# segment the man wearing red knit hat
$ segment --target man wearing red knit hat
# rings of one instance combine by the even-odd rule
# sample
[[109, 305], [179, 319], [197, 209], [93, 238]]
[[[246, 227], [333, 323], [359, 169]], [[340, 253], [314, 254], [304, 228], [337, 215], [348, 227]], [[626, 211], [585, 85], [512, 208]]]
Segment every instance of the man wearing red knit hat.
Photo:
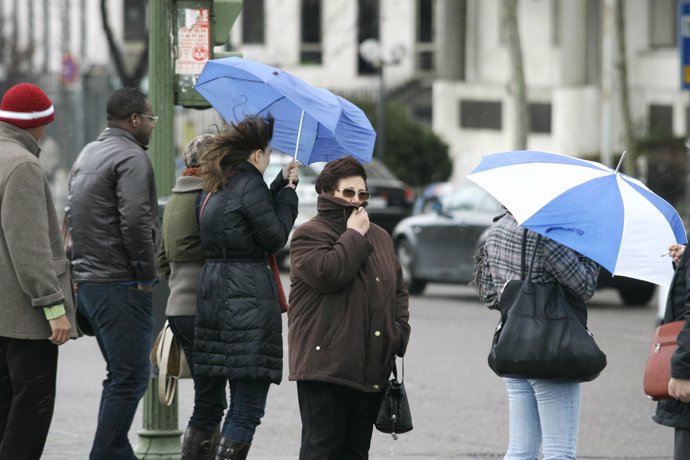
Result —
[[77, 338], [74, 304], [69, 276], [69, 264], [64, 251], [59, 224], [46, 175], [39, 162], [39, 142], [44, 135], [45, 125], [54, 121], [54, 108], [49, 98], [35, 85], [24, 83], [13, 86], [5, 93], [0, 103], [0, 238], [0, 357], [0, 459], [39, 459], [43, 451], [54, 409], [58, 347], [71, 338]]

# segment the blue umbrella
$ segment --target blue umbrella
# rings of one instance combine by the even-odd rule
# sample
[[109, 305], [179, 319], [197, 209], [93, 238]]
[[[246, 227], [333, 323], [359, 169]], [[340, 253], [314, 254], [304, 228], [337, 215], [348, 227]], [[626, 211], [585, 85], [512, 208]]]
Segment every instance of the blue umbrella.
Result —
[[363, 163], [371, 163], [376, 134], [371, 124], [361, 109], [345, 99], [322, 88], [315, 87], [284, 71], [264, 64], [237, 57], [230, 57], [208, 61], [199, 77], [195, 88], [222, 116], [228, 122], [238, 122], [247, 116], [273, 116], [275, 121], [272, 145], [277, 150], [294, 155], [303, 164], [333, 160], [344, 155], [351, 155]]
[[519, 224], [559, 242], [598, 262], [613, 274], [644, 280], [667, 286], [673, 274], [673, 268], [670, 259], [662, 257], [670, 244], [688, 242], [681, 218], [671, 205], [646, 187], [642, 182], [598, 163], [548, 152], [530, 151], [513, 151], [486, 155], [468, 177], [498, 199], [514, 216]]

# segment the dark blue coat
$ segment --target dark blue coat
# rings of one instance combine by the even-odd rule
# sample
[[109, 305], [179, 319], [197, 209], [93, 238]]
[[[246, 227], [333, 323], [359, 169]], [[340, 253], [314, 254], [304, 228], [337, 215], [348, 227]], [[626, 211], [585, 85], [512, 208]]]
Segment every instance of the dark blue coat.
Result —
[[[684, 253], [676, 269], [669, 291], [664, 319], [664, 323], [685, 319], [686, 323], [678, 338], [678, 350], [673, 354], [671, 372], [674, 378], [690, 379], [690, 324], [688, 320], [690, 316], [690, 259], [690, 247]], [[658, 402], [656, 413], [653, 419], [659, 424], [684, 429], [690, 429], [690, 404], [673, 399]]]
[[282, 327], [281, 314], [273, 274], [267, 263], [267, 254], [274, 253], [285, 245], [297, 214], [297, 195], [279, 175], [271, 185], [270, 192], [258, 170], [250, 163], [244, 162], [237, 166], [224, 188], [211, 196], [204, 209], [200, 225], [201, 240], [207, 259], [200, 276], [198, 293], [195, 341], [195, 365], [198, 372], [206, 375], [236, 379], [253, 379], [279, 383], [282, 376]]

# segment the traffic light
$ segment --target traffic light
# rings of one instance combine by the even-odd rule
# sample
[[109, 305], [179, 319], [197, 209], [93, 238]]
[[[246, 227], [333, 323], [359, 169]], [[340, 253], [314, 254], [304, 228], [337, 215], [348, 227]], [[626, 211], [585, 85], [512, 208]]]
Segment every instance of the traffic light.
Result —
[[175, 4], [173, 27], [174, 43], [175, 104], [202, 109], [211, 107], [206, 101], [194, 88], [195, 83], [205, 64], [209, 59], [233, 56], [239, 56], [240, 53], [223, 51], [217, 52], [213, 49], [217, 46], [227, 44], [232, 26], [242, 10], [242, 0], [178, 0]]

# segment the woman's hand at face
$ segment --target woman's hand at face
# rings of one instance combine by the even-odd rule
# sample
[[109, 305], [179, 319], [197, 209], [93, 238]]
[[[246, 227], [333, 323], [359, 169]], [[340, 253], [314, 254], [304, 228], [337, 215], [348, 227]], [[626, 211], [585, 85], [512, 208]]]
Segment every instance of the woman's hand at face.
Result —
[[353, 211], [347, 221], [347, 227], [355, 230], [364, 235], [369, 231], [370, 223], [366, 209], [363, 207], [359, 207]]

